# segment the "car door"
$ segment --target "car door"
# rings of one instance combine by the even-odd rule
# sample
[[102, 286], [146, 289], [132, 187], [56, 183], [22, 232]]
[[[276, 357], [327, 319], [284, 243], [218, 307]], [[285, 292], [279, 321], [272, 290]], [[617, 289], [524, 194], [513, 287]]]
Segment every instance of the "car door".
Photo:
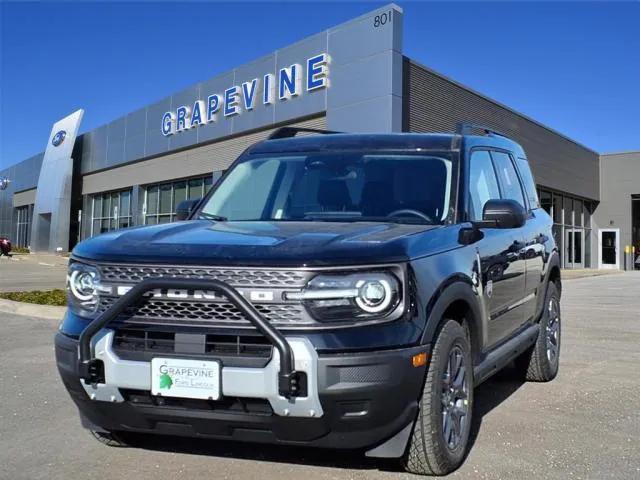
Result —
[[546, 293], [542, 288], [544, 284], [542, 277], [545, 270], [544, 265], [547, 257], [546, 252], [550, 239], [548, 234], [551, 228], [552, 221], [547, 212], [540, 207], [536, 191], [535, 183], [528, 162], [525, 158], [517, 157], [516, 162], [527, 201], [529, 210], [527, 221], [523, 229], [523, 233], [525, 241], [525, 250], [524, 254], [526, 265], [524, 311], [524, 322], [534, 321], [540, 297]]
[[[522, 256], [523, 238], [520, 229], [508, 229], [486, 228], [482, 230], [483, 237], [476, 245], [481, 267], [484, 300], [489, 318], [487, 328], [488, 343], [493, 345], [507, 338], [523, 323], [523, 313], [519, 303], [524, 296], [525, 280], [525, 262]], [[469, 161], [469, 220], [474, 221], [482, 220], [483, 205], [490, 199], [511, 198], [512, 193], [501, 185], [490, 152], [485, 149], [473, 149]]]

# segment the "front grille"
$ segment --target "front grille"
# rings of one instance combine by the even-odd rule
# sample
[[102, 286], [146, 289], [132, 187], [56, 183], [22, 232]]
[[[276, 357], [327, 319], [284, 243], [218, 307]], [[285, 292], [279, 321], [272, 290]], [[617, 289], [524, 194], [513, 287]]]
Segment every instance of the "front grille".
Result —
[[[204, 327], [209, 326], [251, 326], [250, 322], [245, 318], [244, 314], [233, 305], [225, 302], [216, 302], [176, 301], [152, 298], [145, 298], [136, 305], [128, 308], [122, 313], [122, 319], [128, 323], [137, 324], [148, 324], [190, 326]], [[274, 325], [291, 326], [314, 325], [315, 321], [309, 316], [300, 304], [255, 304], [256, 309]], [[118, 299], [115, 297], [101, 297], [98, 313], [103, 313]]]
[[100, 267], [102, 277], [105, 281], [119, 283], [123, 282], [132, 283], [138, 282], [144, 279], [154, 277], [195, 278], [217, 280], [225, 282], [233, 286], [278, 287], [294, 288], [305, 286], [310, 273], [304, 271], [288, 270], [254, 269], [178, 266], [146, 266], [124, 265], [104, 265]]
[[[128, 265], [99, 265], [103, 283], [121, 286], [132, 285], [148, 278], [182, 278], [205, 279], [222, 281], [238, 289], [248, 298], [256, 292], [269, 294], [269, 300], [252, 302], [256, 309], [269, 321], [276, 326], [292, 328], [318, 325], [300, 302], [286, 301], [282, 299], [282, 291], [300, 291], [314, 274], [304, 270], [186, 266]], [[197, 298], [169, 298], [165, 295], [149, 295], [124, 311], [120, 319], [128, 324], [173, 326], [253, 328], [246, 316], [223, 296], [209, 296]], [[105, 312], [119, 297], [102, 295], [97, 313]]]

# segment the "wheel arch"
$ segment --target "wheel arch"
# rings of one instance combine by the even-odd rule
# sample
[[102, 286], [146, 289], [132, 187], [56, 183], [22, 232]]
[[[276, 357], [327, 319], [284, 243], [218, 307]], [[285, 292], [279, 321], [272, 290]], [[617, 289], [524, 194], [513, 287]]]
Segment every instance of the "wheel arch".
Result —
[[443, 323], [447, 319], [455, 320], [468, 328], [471, 344], [474, 363], [476, 362], [486, 343], [486, 331], [482, 307], [475, 289], [470, 278], [460, 275], [455, 275], [443, 282], [431, 299], [427, 307], [425, 328], [422, 339], [422, 343], [432, 343]]

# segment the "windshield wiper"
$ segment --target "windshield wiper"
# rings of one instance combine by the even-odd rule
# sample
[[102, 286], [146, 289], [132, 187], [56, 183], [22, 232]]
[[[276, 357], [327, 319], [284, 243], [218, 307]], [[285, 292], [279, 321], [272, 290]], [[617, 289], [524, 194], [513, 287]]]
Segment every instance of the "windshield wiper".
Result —
[[223, 216], [208, 213], [204, 212], [200, 212], [198, 216], [199, 219], [204, 219], [223, 222], [228, 221], [228, 218]]

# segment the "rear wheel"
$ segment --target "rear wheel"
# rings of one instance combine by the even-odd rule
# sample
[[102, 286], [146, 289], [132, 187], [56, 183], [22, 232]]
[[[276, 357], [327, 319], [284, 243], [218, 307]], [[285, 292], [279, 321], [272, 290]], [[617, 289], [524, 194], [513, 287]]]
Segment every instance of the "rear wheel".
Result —
[[111, 432], [92, 430], [90, 430], [91, 435], [97, 440], [104, 445], [112, 447], [126, 447], [127, 443], [123, 440], [121, 436], [115, 433]]
[[473, 369], [470, 344], [464, 328], [457, 321], [447, 320], [443, 326], [435, 342], [420, 404], [420, 410], [404, 459], [404, 466], [408, 472], [425, 475], [444, 475], [458, 468], [465, 458], [471, 425], [473, 401]]
[[549, 282], [546, 293], [544, 310], [539, 323], [540, 327], [538, 337], [535, 345], [516, 360], [516, 367], [528, 381], [545, 382], [553, 380], [558, 373], [561, 341], [561, 324], [560, 297], [557, 285], [553, 282]]

